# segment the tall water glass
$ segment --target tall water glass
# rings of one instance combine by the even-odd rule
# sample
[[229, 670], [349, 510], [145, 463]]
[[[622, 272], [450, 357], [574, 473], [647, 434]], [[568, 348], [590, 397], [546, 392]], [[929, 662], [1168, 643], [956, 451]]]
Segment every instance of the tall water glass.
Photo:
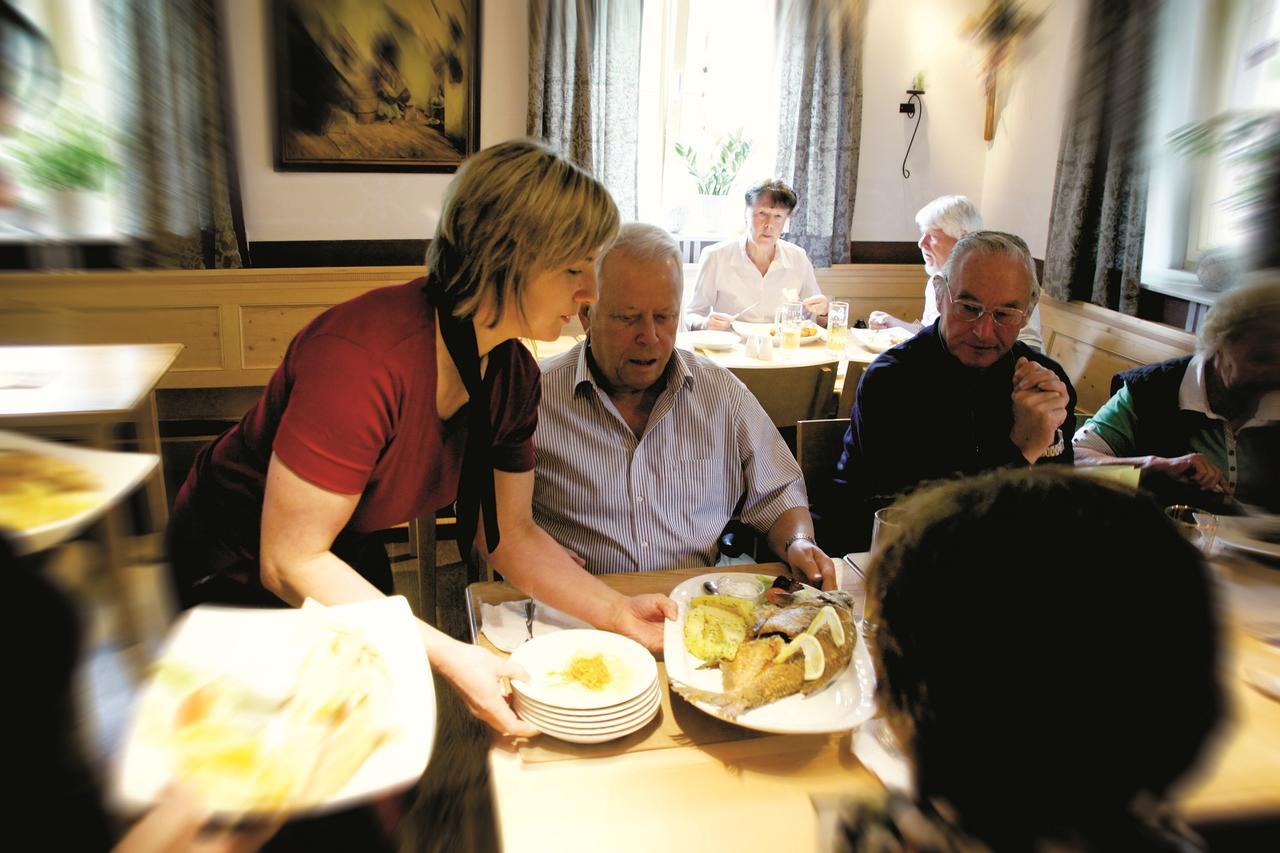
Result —
[[844, 351], [848, 342], [848, 330], [849, 304], [845, 302], [830, 302], [828, 308], [827, 345], [829, 350], [839, 353]]
[[885, 507], [877, 510], [874, 514], [871, 548], [874, 552], [882, 542], [898, 533], [901, 528], [900, 510], [897, 510], [893, 507]]
[[779, 331], [782, 349], [799, 349], [804, 321], [804, 309], [801, 302], [789, 302], [781, 306], [781, 319]]

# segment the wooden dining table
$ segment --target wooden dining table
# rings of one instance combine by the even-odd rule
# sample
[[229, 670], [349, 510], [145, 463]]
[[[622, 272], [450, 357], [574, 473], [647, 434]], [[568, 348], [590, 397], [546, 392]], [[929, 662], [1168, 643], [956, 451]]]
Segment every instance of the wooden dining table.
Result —
[[[608, 744], [576, 745], [541, 735], [513, 749], [505, 742], [491, 748], [488, 761], [498, 831], [505, 851], [651, 850], [657, 848], [725, 850], [811, 850], [817, 847], [821, 830], [815, 805], [847, 796], [878, 796], [884, 786], [851, 752], [851, 733], [823, 735], [777, 735], [750, 731], [710, 717], [669, 692], [661, 663], [662, 707], [659, 716], [643, 730]], [[1199, 767], [1182, 780], [1172, 794], [1183, 814], [1195, 823], [1280, 817], [1280, 703], [1249, 688], [1239, 676], [1243, 667], [1264, 668], [1280, 674], [1280, 654], [1229, 619], [1224, 623], [1224, 679], [1230, 708], [1229, 719], [1208, 745]], [[723, 568], [600, 576], [605, 583], [624, 594], [669, 593], [683, 580]], [[480, 606], [524, 597], [506, 583], [477, 583], [466, 590], [476, 643], [496, 651], [478, 630]], [[761, 564], [749, 571], [776, 575], [784, 568], [781, 564]], [[869, 555], [850, 555], [864, 566]], [[852, 575], [844, 573], [840, 583], [847, 586]]]
[[[0, 346], [0, 428], [80, 442], [104, 451], [117, 449], [116, 427], [131, 423], [138, 450], [159, 456], [161, 449], [154, 390], [183, 350], [182, 343], [34, 346]], [[100, 527], [108, 577], [113, 584], [123, 616], [120, 625], [127, 647], [132, 649], [141, 632], [123, 572], [130, 561], [121, 508], [108, 510]], [[160, 555], [161, 534], [168, 520], [168, 505], [162, 469], [158, 466], [143, 484], [150, 532], [143, 554], [152, 560]]]

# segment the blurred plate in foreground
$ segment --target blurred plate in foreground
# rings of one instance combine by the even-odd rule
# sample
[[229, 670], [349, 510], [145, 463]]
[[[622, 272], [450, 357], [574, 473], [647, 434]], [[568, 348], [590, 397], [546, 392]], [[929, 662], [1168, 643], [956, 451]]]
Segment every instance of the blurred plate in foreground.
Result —
[[215, 814], [227, 817], [324, 811], [357, 803], [412, 784], [424, 773], [437, 727], [433, 681], [414, 619], [404, 597], [391, 598], [326, 608], [309, 601], [302, 609], [243, 609], [202, 606], [187, 612], [176, 622], [134, 710], [131, 726], [113, 777], [112, 796], [124, 810], [150, 806], [169, 782], [182, 779]]

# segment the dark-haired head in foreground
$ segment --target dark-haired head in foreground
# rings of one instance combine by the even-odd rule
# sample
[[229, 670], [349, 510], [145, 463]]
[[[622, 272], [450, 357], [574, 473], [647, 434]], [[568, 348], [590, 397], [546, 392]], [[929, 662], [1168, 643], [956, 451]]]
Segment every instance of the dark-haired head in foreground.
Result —
[[919, 798], [954, 808], [965, 831], [998, 849], [1028, 848], [1033, 839], [1058, 838], [1097, 848], [1137, 842], [1145, 833], [1131, 811], [1144, 792], [1158, 800], [1193, 763], [1222, 708], [1216, 673], [1217, 646], [1209, 582], [1201, 556], [1177, 532], [1154, 504], [1120, 487], [1067, 472], [1036, 470], [988, 474], [924, 490], [900, 504], [905, 526], [878, 554], [869, 581], [868, 619], [877, 626], [871, 644], [880, 674], [879, 700], [891, 726], [914, 760]]

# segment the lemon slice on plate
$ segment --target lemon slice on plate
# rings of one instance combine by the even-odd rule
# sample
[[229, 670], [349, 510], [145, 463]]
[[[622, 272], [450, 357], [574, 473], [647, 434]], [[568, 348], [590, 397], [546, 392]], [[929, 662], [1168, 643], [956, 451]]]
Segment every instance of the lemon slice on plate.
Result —
[[806, 630], [807, 634], [816, 635], [821, 628], [825, 625], [829, 627], [833, 641], [837, 647], [842, 647], [845, 642], [845, 634], [844, 629], [832, 605], [824, 605]]
[[825, 656], [821, 645], [812, 634], [801, 633], [790, 643], [785, 646], [775, 659], [774, 663], [780, 663], [788, 659], [798, 651], [802, 651], [804, 656], [804, 680], [814, 680], [821, 676], [825, 667]]

